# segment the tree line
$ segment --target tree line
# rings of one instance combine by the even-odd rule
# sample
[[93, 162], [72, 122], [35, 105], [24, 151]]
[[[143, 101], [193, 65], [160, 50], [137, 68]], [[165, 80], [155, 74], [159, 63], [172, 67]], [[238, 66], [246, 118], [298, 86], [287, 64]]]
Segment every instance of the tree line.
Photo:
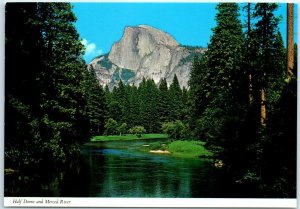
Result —
[[[156, 85], [153, 79], [147, 79], [143, 78], [142, 82], [137, 87], [133, 85], [124, 85], [122, 81], [120, 80], [117, 87], [116, 85], [110, 92], [107, 86], [105, 88], [105, 92], [107, 104], [107, 122], [105, 125], [105, 134], [123, 134], [133, 132], [129, 130], [138, 126], [142, 127], [145, 133], [161, 133], [163, 131], [163, 125], [170, 123], [174, 124], [183, 123], [187, 124], [188, 114], [188, 90], [184, 86], [181, 90], [176, 74], [169, 87], [165, 78], [161, 79], [158, 85]], [[187, 130], [184, 125], [180, 131]]]
[[10, 3], [6, 3], [5, 46], [5, 163], [6, 168], [20, 169], [26, 167], [37, 167], [41, 164], [51, 168], [69, 164], [67, 163], [79, 154], [79, 144], [89, 139], [90, 135], [100, 127], [104, 120], [104, 94], [96, 79], [95, 72], [87, 70], [83, 57], [84, 48], [74, 25], [76, 18], [72, 12], [72, 6], [68, 3]]
[[190, 79], [190, 95], [192, 99], [192, 114], [190, 126], [196, 137], [207, 142], [208, 148], [214, 151], [217, 157], [223, 160], [229, 169], [233, 180], [240, 184], [247, 185], [247, 189], [262, 192], [253, 194], [259, 197], [295, 197], [296, 191], [296, 128], [297, 62], [296, 51], [291, 55], [294, 61], [287, 71], [287, 55], [279, 29], [280, 18], [275, 15], [278, 5], [274, 3], [248, 3], [244, 8], [246, 15], [245, 28], [244, 33], [239, 11], [239, 5], [232, 3], [221, 3], [217, 5], [216, 26], [213, 30], [207, 53], [200, 59], [195, 58]]

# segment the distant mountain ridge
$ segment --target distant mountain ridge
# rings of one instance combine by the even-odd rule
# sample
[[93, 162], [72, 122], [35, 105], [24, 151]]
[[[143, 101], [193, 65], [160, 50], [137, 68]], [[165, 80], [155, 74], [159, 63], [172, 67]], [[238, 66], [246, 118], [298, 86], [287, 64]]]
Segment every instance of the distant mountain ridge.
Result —
[[193, 59], [195, 55], [202, 55], [206, 50], [205, 48], [197, 47], [190, 47], [182, 46], [169, 34], [147, 25], [139, 25], [134, 27], [126, 27], [122, 38], [112, 46], [111, 51], [107, 54], [99, 56], [92, 60], [89, 65], [95, 69], [97, 77], [101, 85], [105, 86], [106, 84], [111, 89], [118, 83], [120, 79], [127, 84], [139, 85], [143, 78], [149, 79], [151, 78], [158, 84], [162, 78], [166, 78], [168, 85], [172, 82], [174, 76], [176, 73], [181, 87], [187, 87]]

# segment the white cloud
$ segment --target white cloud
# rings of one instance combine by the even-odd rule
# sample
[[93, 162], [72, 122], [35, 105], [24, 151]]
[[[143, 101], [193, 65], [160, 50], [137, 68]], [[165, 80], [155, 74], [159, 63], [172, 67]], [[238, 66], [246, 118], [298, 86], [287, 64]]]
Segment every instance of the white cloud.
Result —
[[84, 55], [86, 59], [90, 59], [94, 57], [102, 54], [103, 53], [102, 49], [97, 49], [97, 48], [96, 44], [91, 42], [91, 44], [87, 39], [83, 39], [81, 42], [85, 47], [85, 55]]
[[80, 42], [86, 47], [88, 41], [85, 39], [84, 39]]

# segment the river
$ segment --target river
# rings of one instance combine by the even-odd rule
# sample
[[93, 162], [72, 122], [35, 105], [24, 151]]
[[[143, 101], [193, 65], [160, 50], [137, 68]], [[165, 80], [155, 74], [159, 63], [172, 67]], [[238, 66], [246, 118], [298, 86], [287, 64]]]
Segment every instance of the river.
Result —
[[[28, 176], [26, 185], [24, 178], [12, 179], [12, 177], [5, 177], [5, 196], [40, 196], [75, 197], [166, 197], [171, 198], [176, 197], [185, 198], [198, 197], [228, 197], [233, 196], [229, 191], [226, 179], [219, 170], [213, 167], [211, 160], [196, 158], [181, 158], [163, 154], [159, 154], [145, 153], [138, 150], [141, 145], [149, 143], [149, 140], [140, 140], [136, 141], [122, 141], [100, 142], [94, 142], [93, 145], [83, 146], [81, 152], [81, 159], [79, 165], [73, 170], [57, 175], [40, 176], [31, 182]], [[46, 183], [46, 179], [51, 179], [50, 183]], [[153, 142], [158, 140], [150, 140]], [[15, 190], [11, 191], [12, 187]]]

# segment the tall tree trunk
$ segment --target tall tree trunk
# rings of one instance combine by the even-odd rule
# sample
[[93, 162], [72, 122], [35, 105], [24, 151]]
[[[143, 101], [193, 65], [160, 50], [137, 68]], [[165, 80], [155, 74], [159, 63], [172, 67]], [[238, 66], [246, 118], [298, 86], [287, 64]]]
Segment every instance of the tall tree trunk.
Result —
[[266, 126], [266, 90], [263, 88], [262, 87], [260, 94], [261, 92], [261, 119], [260, 117], [261, 121], [261, 126], [264, 127]]
[[287, 70], [288, 76], [293, 75], [294, 63], [294, 39], [293, 35], [294, 29], [293, 23], [294, 24], [293, 20], [294, 12], [294, 4], [292, 3], [287, 3]]
[[[247, 18], [248, 40], [247, 49], [248, 47], [248, 54], [250, 49], [251, 31], [251, 3], [248, 3], [247, 6]], [[248, 65], [247, 63], [248, 71], [249, 75], [248, 73], [249, 85], [248, 83], [249, 91], [249, 104], [251, 105], [253, 102], [253, 87], [252, 76], [251, 72], [250, 59], [248, 59]]]
[[[260, 116], [261, 122], [261, 127], [266, 127], [266, 116], [267, 112], [266, 105], [266, 91], [265, 87], [266, 85], [265, 80], [262, 85], [260, 90], [261, 100]], [[270, 49], [269, 42], [266, 40], [268, 39], [267, 34], [267, 24], [265, 24], [263, 28], [263, 44], [265, 48], [264, 53], [264, 58], [267, 62], [267, 67], [264, 67], [263, 78], [264, 81], [266, 78], [267, 72], [266, 72], [270, 64]], [[267, 5], [268, 4], [264, 3], [263, 12], [263, 20], [266, 21], [267, 17]]]

